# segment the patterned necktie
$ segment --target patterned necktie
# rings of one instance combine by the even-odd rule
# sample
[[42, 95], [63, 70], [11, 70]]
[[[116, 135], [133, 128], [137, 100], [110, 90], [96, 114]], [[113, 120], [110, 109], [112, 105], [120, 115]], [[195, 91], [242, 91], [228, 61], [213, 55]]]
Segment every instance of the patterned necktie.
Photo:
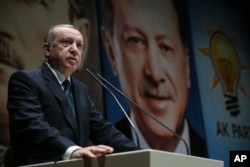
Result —
[[69, 103], [71, 109], [74, 116], [75, 118], [75, 110], [74, 101], [73, 97], [70, 83], [68, 79], [66, 79], [62, 84], [64, 88], [64, 92], [66, 96]]

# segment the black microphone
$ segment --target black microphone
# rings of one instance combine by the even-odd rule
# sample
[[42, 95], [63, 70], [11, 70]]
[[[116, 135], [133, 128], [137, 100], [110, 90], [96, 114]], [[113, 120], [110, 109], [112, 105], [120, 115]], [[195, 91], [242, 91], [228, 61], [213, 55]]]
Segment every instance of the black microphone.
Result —
[[172, 134], [180, 140], [183, 141], [183, 142], [185, 145], [187, 153], [187, 155], [191, 155], [190, 154], [189, 148], [186, 141], [178, 134], [174, 131], [164, 124], [159, 120], [156, 118], [151, 114], [136, 103], [133, 101], [121, 91], [113, 85], [99, 74], [96, 75], [100, 78], [111, 87], [122, 96], [125, 98], [134, 105], [138, 108], [148, 116], [163, 127], [170, 131]]
[[123, 113], [126, 117], [130, 124], [130, 125], [134, 131], [136, 136], [137, 145], [140, 149], [140, 144], [138, 136], [138, 132], [137, 132], [135, 127], [133, 123], [122, 106], [117, 98], [109, 88], [96, 76], [88, 69], [85, 70], [100, 84], [111, 94], [115, 101], [118, 105], [122, 111]]

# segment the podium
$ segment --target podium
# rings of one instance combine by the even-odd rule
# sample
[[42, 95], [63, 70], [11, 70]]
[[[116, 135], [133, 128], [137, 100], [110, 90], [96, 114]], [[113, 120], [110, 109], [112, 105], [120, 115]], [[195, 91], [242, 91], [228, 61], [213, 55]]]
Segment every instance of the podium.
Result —
[[91, 160], [78, 159], [61, 161], [55, 162], [32, 165], [26, 167], [224, 167], [224, 161], [210, 159], [187, 155], [181, 154], [162, 151], [150, 149], [145, 150], [141, 150], [129, 152], [117, 153], [107, 155]]

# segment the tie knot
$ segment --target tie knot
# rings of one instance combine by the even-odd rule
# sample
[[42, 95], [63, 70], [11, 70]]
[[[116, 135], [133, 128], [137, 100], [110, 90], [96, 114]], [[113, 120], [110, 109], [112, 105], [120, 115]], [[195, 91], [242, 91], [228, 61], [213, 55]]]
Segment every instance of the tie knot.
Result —
[[66, 92], [69, 92], [70, 90], [70, 83], [68, 79], [66, 79], [62, 84], [64, 88], [65, 93]]

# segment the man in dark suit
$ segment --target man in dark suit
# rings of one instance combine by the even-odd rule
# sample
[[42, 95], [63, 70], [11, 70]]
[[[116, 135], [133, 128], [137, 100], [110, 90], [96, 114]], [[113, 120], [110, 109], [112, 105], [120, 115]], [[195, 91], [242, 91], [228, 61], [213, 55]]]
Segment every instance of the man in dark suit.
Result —
[[[139, 148], [121, 133], [115, 129], [113, 125], [105, 120], [102, 115], [96, 108], [89, 96], [86, 86], [82, 82], [71, 76], [82, 65], [82, 54], [85, 48], [85, 40], [79, 30], [70, 25], [56, 25], [50, 29], [44, 39], [44, 52], [46, 61], [38, 68], [29, 70], [24, 70], [16, 72], [10, 78], [8, 90], [8, 109], [10, 121], [10, 149], [7, 154], [6, 162], [12, 154], [14, 157], [14, 165], [24, 165], [65, 159], [80, 158], [93, 158], [108, 153], [135, 150]], [[89, 139], [96, 145], [88, 146]]]

